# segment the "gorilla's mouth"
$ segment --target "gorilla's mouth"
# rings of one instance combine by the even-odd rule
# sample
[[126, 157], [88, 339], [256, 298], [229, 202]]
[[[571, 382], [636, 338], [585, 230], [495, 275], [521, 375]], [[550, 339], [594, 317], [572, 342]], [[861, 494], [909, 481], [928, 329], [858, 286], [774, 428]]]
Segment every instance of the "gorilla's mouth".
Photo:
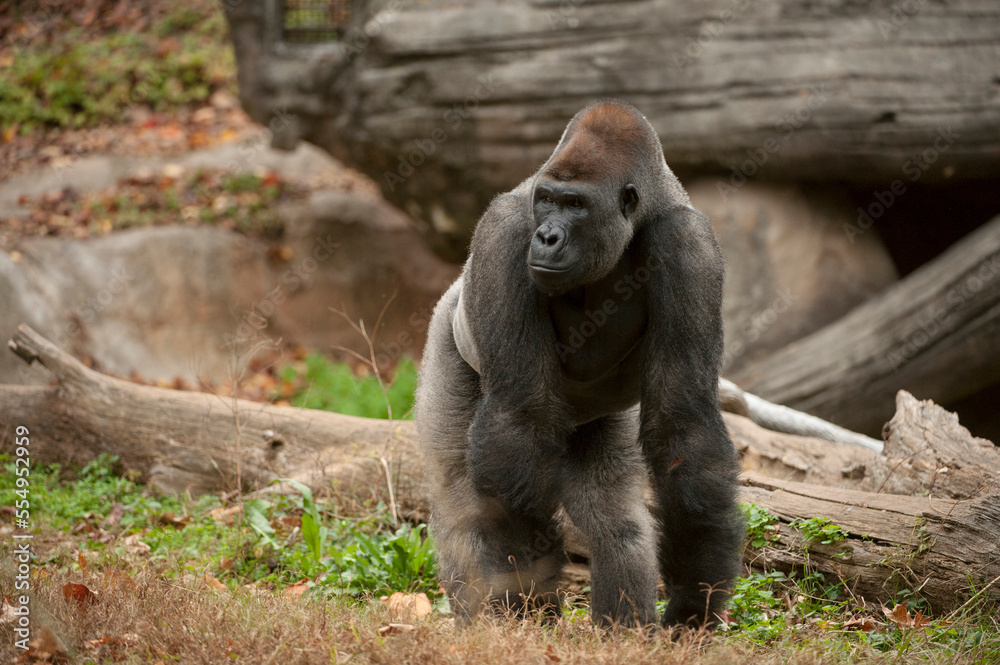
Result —
[[557, 274], [564, 273], [570, 270], [570, 267], [562, 267], [546, 265], [545, 264], [529, 263], [529, 267], [532, 271], [536, 271], [541, 273], [554, 275]]

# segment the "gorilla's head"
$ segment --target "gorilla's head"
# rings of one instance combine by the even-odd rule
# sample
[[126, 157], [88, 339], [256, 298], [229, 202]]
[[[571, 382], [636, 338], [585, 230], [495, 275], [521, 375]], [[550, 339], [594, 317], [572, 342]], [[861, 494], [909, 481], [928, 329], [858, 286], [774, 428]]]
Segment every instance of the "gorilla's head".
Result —
[[643, 116], [630, 106], [619, 102], [602, 102], [586, 108], [571, 121], [554, 153], [536, 177], [531, 198], [535, 228], [528, 255], [528, 267], [535, 284], [546, 294], [554, 296], [601, 279], [613, 269], [626, 250], [642, 220], [642, 188], [652, 174], [659, 173], [663, 158], [655, 132]]

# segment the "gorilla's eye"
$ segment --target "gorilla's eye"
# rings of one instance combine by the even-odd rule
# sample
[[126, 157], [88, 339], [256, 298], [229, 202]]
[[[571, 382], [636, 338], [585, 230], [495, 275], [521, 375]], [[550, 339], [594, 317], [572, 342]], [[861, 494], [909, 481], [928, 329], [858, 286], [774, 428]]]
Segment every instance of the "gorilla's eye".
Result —
[[551, 197], [547, 195], [542, 198], [543, 203], [551, 204], [555, 202], [554, 201]]

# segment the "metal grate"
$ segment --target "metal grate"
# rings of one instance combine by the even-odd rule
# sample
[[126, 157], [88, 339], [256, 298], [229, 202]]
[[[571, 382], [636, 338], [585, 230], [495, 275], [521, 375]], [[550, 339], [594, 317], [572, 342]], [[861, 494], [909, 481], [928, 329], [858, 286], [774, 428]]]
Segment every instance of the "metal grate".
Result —
[[282, 38], [284, 42], [296, 44], [312, 44], [336, 40], [342, 35], [349, 21], [351, 12], [351, 0], [282, 0]]

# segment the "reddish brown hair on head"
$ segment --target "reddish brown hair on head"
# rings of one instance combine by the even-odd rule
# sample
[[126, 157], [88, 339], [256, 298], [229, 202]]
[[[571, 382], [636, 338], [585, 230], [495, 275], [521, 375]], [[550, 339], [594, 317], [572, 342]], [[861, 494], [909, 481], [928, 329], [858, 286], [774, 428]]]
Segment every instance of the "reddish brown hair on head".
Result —
[[637, 161], [648, 157], [650, 149], [660, 150], [659, 140], [649, 123], [637, 110], [626, 104], [614, 101], [595, 103], [584, 109], [571, 121], [562, 140], [545, 169], [544, 174], [554, 179], [562, 181], [580, 180], [593, 182], [599, 179], [607, 179], [610, 173], [620, 178], [626, 175]]

